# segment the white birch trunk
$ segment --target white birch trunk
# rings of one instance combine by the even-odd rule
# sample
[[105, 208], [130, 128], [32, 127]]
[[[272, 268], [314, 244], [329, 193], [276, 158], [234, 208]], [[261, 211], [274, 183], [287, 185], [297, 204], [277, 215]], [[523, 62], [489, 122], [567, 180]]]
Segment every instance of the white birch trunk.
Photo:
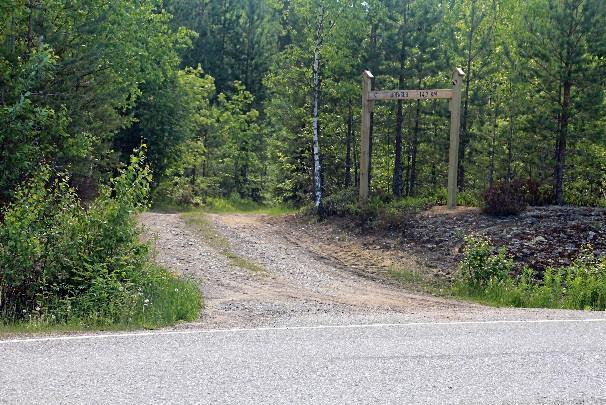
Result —
[[321, 168], [320, 163], [320, 157], [319, 138], [320, 134], [319, 117], [320, 88], [321, 82], [320, 72], [321, 58], [320, 54], [322, 45], [323, 37], [324, 11], [324, 7], [321, 3], [316, 34], [313, 68], [313, 148], [314, 170], [314, 202], [316, 207], [320, 207], [322, 199]]

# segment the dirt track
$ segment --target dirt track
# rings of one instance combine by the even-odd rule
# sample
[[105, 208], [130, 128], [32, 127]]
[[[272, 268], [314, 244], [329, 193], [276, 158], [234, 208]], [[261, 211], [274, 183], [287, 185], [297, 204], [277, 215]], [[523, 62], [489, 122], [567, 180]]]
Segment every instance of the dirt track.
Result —
[[[228, 240], [232, 251], [241, 258], [261, 266], [264, 270], [255, 272], [232, 265], [227, 257], [206, 241], [200, 232], [185, 223], [179, 214], [146, 213], [141, 217], [148, 234], [156, 239], [157, 261], [173, 270], [200, 281], [206, 307], [198, 322], [179, 327], [236, 328], [271, 326], [289, 326], [372, 323], [395, 323], [415, 321], [592, 317], [600, 314], [574, 311], [494, 309], [482, 306], [410, 291], [385, 278], [385, 269], [393, 265], [394, 260], [401, 266], [419, 266], [402, 252], [392, 259], [374, 253], [354, 240], [331, 244], [314, 237], [314, 232], [322, 232], [323, 228], [311, 225], [300, 229], [288, 219], [245, 214], [225, 215], [208, 215], [208, 219], [219, 234]], [[420, 271], [431, 270], [414, 268]]]

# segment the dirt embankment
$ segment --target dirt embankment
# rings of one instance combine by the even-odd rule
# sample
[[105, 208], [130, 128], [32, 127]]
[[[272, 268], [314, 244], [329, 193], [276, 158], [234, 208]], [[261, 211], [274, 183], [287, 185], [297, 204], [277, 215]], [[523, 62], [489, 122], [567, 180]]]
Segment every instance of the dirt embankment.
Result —
[[291, 235], [292, 239], [308, 245], [318, 245], [315, 249], [333, 255], [350, 266], [362, 265], [361, 257], [371, 257], [376, 271], [385, 271], [396, 263], [423, 269], [438, 277], [450, 277], [457, 268], [462, 256], [462, 247], [466, 236], [475, 234], [487, 237], [495, 247], [505, 247], [514, 258], [517, 268], [527, 265], [541, 272], [548, 266], [566, 266], [576, 258], [585, 246], [590, 246], [598, 256], [606, 256], [606, 209], [570, 207], [533, 207], [518, 216], [496, 217], [485, 215], [479, 209], [461, 208], [454, 211], [448, 211], [439, 206], [411, 217], [397, 229], [369, 231], [367, 227], [363, 229], [350, 220], [343, 218], [334, 218], [319, 224], [313, 224], [302, 218], [290, 217], [285, 220], [285, 232]]

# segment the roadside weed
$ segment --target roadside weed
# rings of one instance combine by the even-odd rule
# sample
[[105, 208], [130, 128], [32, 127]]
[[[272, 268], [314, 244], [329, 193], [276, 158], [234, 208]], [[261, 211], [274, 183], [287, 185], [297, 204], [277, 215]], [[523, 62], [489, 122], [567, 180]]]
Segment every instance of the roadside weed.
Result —
[[590, 310], [606, 310], [606, 257], [599, 259], [592, 253], [590, 248], [585, 249], [570, 266], [546, 269], [541, 277], [536, 278], [533, 270], [526, 267], [518, 277], [513, 274], [513, 261], [502, 248], [496, 254], [485, 239], [467, 238], [463, 257], [453, 288], [453, 294], [491, 305], [499, 306], [555, 308]]

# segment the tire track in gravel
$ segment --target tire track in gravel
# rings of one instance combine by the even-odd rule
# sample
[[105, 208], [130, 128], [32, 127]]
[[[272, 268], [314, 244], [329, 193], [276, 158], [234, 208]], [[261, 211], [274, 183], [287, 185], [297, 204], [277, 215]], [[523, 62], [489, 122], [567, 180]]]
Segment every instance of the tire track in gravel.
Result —
[[310, 246], [309, 235], [297, 239], [297, 233], [285, 228], [288, 224], [261, 215], [243, 214], [208, 214], [207, 219], [221, 235], [229, 241], [231, 251], [243, 258], [260, 264], [267, 271], [255, 272], [234, 266], [230, 260], [205, 240], [193, 226], [187, 225], [179, 214], [146, 213], [140, 218], [148, 236], [155, 239], [156, 261], [178, 273], [192, 277], [200, 283], [205, 303], [205, 308], [198, 322], [179, 325], [179, 328], [201, 327], [206, 328], [246, 328], [250, 327], [336, 325], [372, 323], [400, 323], [414, 321], [455, 320], [573, 318], [587, 318], [589, 313], [577, 311], [499, 309], [407, 291], [393, 283], [382, 281], [376, 270], [384, 271], [385, 264], [366, 272], [364, 268], [369, 259], [355, 254], [354, 250], [339, 250], [338, 246], [330, 246], [330, 255], [321, 255], [325, 245]]

